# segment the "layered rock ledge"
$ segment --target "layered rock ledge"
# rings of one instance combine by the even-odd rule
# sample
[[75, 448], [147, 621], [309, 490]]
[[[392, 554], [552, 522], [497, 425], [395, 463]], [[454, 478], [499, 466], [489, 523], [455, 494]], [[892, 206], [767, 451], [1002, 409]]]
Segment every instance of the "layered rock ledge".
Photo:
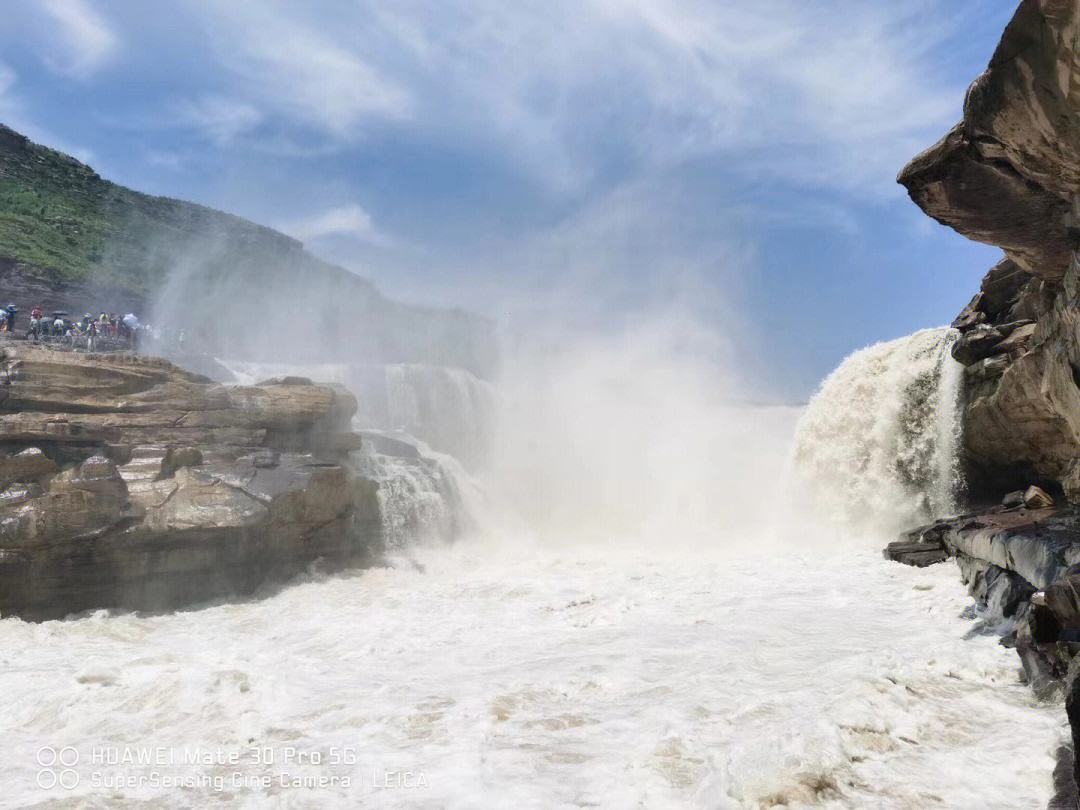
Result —
[[297, 378], [278, 379], [247, 387], [225, 387], [159, 359], [127, 355], [82, 355], [11, 343], [0, 355], [0, 614], [39, 620], [100, 608], [160, 611], [253, 592], [264, 585], [284, 581], [316, 564], [332, 569], [369, 559], [381, 549], [381, 524], [375, 484], [351, 472], [347, 454], [361, 445], [348, 426], [358, 404], [346, 390]]
[[980, 512], [939, 521], [913, 530], [887, 546], [884, 553], [887, 559], [919, 567], [954, 559], [959, 566], [961, 577], [978, 608], [977, 615], [983, 622], [1003, 633], [1002, 642], [1017, 650], [1026, 680], [1041, 699], [1064, 697], [1072, 731], [1072, 744], [1058, 749], [1058, 766], [1053, 775], [1056, 794], [1050, 808], [1075, 808], [1080, 806], [1080, 791], [1074, 751], [1080, 749], [1080, 521], [1080, 507], [1051, 505], [1040, 509], [1003, 505]]

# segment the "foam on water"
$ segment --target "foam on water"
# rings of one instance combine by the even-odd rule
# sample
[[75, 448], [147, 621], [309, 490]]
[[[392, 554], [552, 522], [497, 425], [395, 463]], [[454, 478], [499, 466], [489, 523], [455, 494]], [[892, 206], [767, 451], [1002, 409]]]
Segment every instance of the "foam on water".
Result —
[[[79, 751], [81, 784], [63, 798], [100, 803], [119, 796], [155, 805], [212, 806], [223, 799], [240, 806], [493, 807], [758, 807], [762, 806], [1035, 808], [1043, 806], [1050, 790], [1051, 754], [1061, 731], [1061, 708], [1038, 705], [1016, 678], [1016, 655], [985, 635], [963, 640], [971, 624], [959, 617], [968, 600], [951, 565], [923, 571], [883, 563], [876, 553], [717, 556], [669, 554], [615, 556], [582, 550], [565, 555], [466, 545], [415, 552], [414, 564], [296, 586], [263, 601], [149, 618], [104, 615], [39, 625], [0, 620], [1, 690], [0, 781], [12, 806], [59, 797], [35, 787], [39, 747], [69, 745]], [[309, 788], [93, 788], [92, 773], [150, 775], [151, 767], [87, 765], [94, 746], [152, 746], [241, 752], [242, 766], [181, 766], [157, 770], [189, 776], [349, 775], [352, 785]], [[323, 753], [323, 764], [255, 764], [247, 753], [252, 746]], [[426, 787], [381, 788], [387, 771], [423, 774]], [[329, 764], [333, 748], [358, 751], [356, 764]]]

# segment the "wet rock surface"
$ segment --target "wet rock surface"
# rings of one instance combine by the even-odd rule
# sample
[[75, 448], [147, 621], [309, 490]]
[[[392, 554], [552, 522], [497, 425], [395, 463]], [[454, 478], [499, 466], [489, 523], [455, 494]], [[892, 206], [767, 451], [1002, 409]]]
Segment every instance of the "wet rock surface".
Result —
[[[1025, 490], [1006, 495], [1004, 504], [979, 512], [942, 520], [907, 532], [883, 551], [887, 559], [919, 567], [952, 558], [957, 562], [962, 580], [977, 604], [980, 620], [1004, 633], [1003, 642], [1017, 650], [1026, 682], [1040, 699], [1064, 699], [1075, 745], [1080, 741], [1080, 508], [1069, 506], [1024, 507]], [[1077, 785], [1072, 747], [1064, 745], [1058, 753], [1058, 766], [1054, 774], [1055, 795], [1050, 808], [1076, 807]]]
[[226, 387], [157, 359], [122, 355], [78, 355], [18, 344], [5, 350], [0, 368], [0, 614], [41, 620], [97, 608], [165, 610], [253, 592], [265, 584], [284, 581], [317, 563], [329, 569], [365, 561], [379, 551], [381, 539], [379, 510], [374, 483], [355, 475], [347, 464], [347, 452], [359, 446], [359, 438], [347, 429], [357, 403], [346, 390], [298, 379], [273, 380], [256, 386]]

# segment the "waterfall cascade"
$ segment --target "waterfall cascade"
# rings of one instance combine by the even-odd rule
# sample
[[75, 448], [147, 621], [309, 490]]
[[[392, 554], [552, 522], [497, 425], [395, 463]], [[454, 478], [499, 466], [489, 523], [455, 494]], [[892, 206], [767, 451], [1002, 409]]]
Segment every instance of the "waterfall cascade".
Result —
[[378, 496], [382, 510], [385, 543], [388, 550], [399, 550], [409, 545], [450, 541], [482, 525], [483, 495], [462, 462], [479, 465], [483, 459], [495, 413], [495, 387], [462, 369], [411, 364], [378, 365], [337, 363], [302, 366], [219, 360], [241, 384], [251, 384], [270, 377], [298, 375], [345, 386], [356, 395], [359, 407], [353, 426], [363, 434], [366, 444], [356, 460], [358, 472], [379, 483]]
[[480, 528], [483, 496], [470, 476], [452, 456], [435, 452], [407, 434], [376, 431], [361, 431], [366, 443], [358, 458], [358, 471], [379, 483], [378, 496], [382, 512], [385, 543], [388, 550], [396, 551], [412, 545], [447, 542]]
[[422, 440], [437, 451], [448, 453], [472, 468], [482, 466], [488, 456], [491, 432], [496, 416], [497, 399], [494, 386], [461, 368], [414, 364], [394, 364], [371, 367], [365, 384], [357, 393], [362, 399], [360, 418], [364, 426], [404, 431]]
[[853, 353], [826, 379], [810, 402], [796, 429], [794, 468], [803, 490], [825, 520], [859, 530], [891, 533], [954, 512], [962, 483], [958, 459], [961, 425], [960, 393], [961, 367], [949, 353], [957, 333], [948, 329], [923, 330], [906, 338], [880, 343]]
[[357, 429], [404, 432], [420, 440], [437, 452], [450, 454], [473, 470], [481, 467], [487, 459], [497, 408], [496, 390], [492, 384], [461, 368], [418, 364], [388, 364], [338, 363], [302, 366], [229, 361], [221, 361], [241, 384], [252, 384], [267, 377], [297, 375], [344, 385], [357, 396], [359, 409], [354, 421]]

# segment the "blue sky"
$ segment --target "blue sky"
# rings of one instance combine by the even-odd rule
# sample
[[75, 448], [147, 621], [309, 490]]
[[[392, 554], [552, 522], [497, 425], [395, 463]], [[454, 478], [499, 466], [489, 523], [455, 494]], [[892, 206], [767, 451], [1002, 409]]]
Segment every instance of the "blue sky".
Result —
[[302, 239], [315, 252], [373, 279], [387, 292], [405, 300], [466, 306], [500, 317], [567, 307], [580, 322], [631, 324], [656, 307], [685, 311], [726, 331], [733, 353], [778, 396], [799, 398], [855, 347], [948, 322], [970, 297], [998, 251], [969, 242], [923, 217], [894, 182], [900, 166], [959, 119], [965, 86], [983, 69], [1016, 3], [1008, 0], [847, 0], [549, 0], [543, 3], [338, 0], [317, 2], [186, 0], [7, 0], [0, 24], [0, 121], [89, 162], [106, 177], [148, 192], [189, 199], [273, 225]]

